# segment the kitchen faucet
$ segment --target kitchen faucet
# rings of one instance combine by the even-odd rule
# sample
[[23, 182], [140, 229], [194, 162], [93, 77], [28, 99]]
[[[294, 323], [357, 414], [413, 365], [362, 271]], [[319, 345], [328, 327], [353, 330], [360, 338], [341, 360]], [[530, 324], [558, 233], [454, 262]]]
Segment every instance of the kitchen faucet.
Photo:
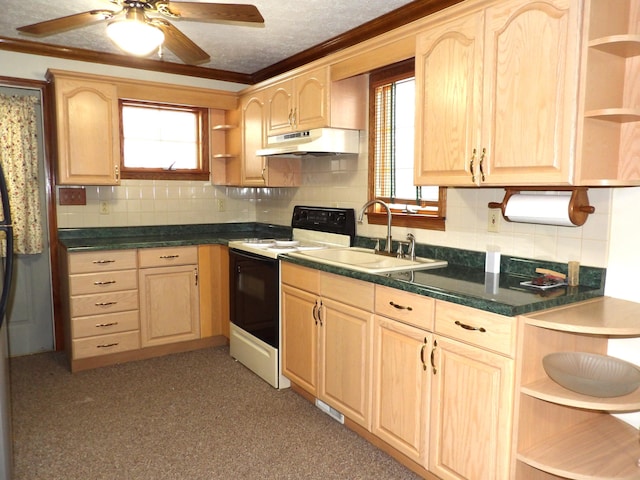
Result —
[[360, 211], [357, 222], [362, 225], [365, 211], [370, 206], [377, 203], [381, 205], [386, 209], [387, 215], [387, 235], [385, 248], [385, 252], [390, 255], [392, 255], [392, 243], [391, 228], [392, 218], [391, 211], [388, 205], [383, 201], [376, 199], [366, 202]]

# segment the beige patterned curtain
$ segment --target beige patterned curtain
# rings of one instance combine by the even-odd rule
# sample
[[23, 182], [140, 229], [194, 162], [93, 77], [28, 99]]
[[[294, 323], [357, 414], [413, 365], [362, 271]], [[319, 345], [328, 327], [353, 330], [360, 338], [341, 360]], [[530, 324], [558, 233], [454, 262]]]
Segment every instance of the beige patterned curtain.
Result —
[[[20, 254], [34, 254], [41, 253], [43, 247], [39, 192], [38, 165], [37, 120], [36, 111], [38, 98], [34, 96], [11, 96], [0, 94], [0, 161], [6, 178], [14, 230], [14, 252]], [[5, 251], [4, 244], [1, 251]]]

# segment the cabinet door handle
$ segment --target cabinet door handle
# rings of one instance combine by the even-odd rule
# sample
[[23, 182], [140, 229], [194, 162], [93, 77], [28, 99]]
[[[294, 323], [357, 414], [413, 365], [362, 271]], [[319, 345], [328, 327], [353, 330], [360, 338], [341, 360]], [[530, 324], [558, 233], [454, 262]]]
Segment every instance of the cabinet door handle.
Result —
[[102, 286], [114, 284], [117, 282], [114, 280], [110, 280], [108, 281], [96, 281], [95, 280], [94, 285], [98, 286]]
[[470, 171], [471, 175], [472, 183], [475, 183], [475, 173], [474, 173], [477, 150], [474, 148], [472, 152], [472, 154], [470, 162]]
[[112, 302], [98, 302], [93, 305], [103, 307], [114, 305], [118, 303], [114, 301], [110, 301]]
[[312, 311], [312, 315], [314, 319], [316, 325], [318, 325], [318, 310], [319, 306], [318, 305], [318, 301], [316, 300]]
[[117, 261], [113, 260], [96, 260], [91, 263], [96, 264], [105, 264], [114, 263]]
[[412, 307], [410, 306], [405, 306], [394, 303], [396, 302], [390, 301], [389, 304], [393, 307], [397, 309], [402, 310], [412, 311]]
[[480, 160], [479, 164], [479, 168], [481, 177], [481, 181], [484, 182], [485, 180], [485, 176], [483, 167], [483, 163], [485, 159], [486, 155], [486, 148], [483, 148], [482, 151]]
[[116, 343], [113, 343], [97, 345], [97, 348], [108, 348], [113, 347], [119, 345], [119, 342], [114, 342]]
[[427, 370], [427, 366], [424, 359], [424, 352], [427, 345], [427, 339], [425, 336], [423, 344], [420, 351], [420, 358], [423, 368], [424, 372], [425, 371]]
[[437, 340], [434, 340], [434, 346], [432, 349], [430, 357], [431, 367], [432, 365], [432, 371], [434, 375], [437, 374], [437, 369], [435, 363], [435, 353], [437, 346]]
[[323, 322], [322, 318], [323, 314], [323, 305], [321, 300], [319, 301], [318, 312], [318, 321], [320, 326], [323, 326]]
[[165, 259], [171, 259], [178, 258], [179, 256], [178, 254], [175, 254], [171, 255], [163, 255], [158, 258]]
[[118, 322], [111, 322], [107, 323], [101, 323], [94, 325], [98, 328], [101, 328], [113, 326], [118, 325]]
[[457, 321], [456, 320], [455, 325], [459, 326], [464, 329], [474, 331], [478, 331], [482, 333], [486, 333], [486, 329], [483, 327], [475, 327], [459, 322], [461, 321]]

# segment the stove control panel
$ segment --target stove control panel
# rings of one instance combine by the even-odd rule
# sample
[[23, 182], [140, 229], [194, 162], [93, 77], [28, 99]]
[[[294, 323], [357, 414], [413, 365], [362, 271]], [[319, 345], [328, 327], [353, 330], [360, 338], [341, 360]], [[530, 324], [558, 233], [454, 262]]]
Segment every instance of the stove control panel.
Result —
[[304, 229], [347, 235], [351, 236], [351, 245], [355, 237], [355, 209], [341, 208], [317, 207], [295, 206], [292, 217], [292, 228]]

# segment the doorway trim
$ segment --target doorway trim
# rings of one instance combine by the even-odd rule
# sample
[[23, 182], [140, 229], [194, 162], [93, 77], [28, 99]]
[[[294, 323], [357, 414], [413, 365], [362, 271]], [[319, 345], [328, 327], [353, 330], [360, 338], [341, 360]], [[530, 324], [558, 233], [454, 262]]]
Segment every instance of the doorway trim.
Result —
[[61, 287], [59, 275], [57, 221], [54, 159], [55, 161], [57, 144], [55, 138], [53, 98], [52, 85], [44, 81], [33, 80], [0, 76], [0, 85], [9, 87], [28, 88], [40, 90], [41, 95], [44, 137], [43, 142], [45, 147], [44, 158], [44, 167], [47, 173], [44, 186], [49, 230], [51, 281], [53, 305], [54, 349], [57, 351], [64, 350], [65, 346], [64, 323], [62, 312]]

